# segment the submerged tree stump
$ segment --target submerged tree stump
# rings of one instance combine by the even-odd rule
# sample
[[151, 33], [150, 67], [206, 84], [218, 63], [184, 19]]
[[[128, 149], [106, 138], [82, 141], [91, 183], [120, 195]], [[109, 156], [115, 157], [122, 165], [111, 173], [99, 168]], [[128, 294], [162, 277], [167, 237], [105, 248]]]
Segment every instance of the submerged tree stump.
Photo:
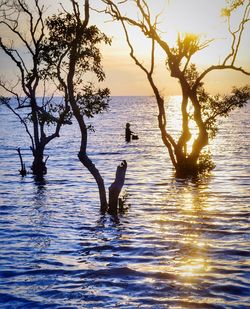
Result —
[[17, 150], [20, 160], [21, 166], [21, 170], [19, 170], [19, 172], [22, 176], [26, 176], [27, 172], [25, 166], [25, 164], [23, 162], [20, 148], [17, 148]]
[[127, 166], [127, 163], [124, 159], [121, 164], [117, 167], [115, 180], [114, 181], [109, 188], [109, 206], [108, 211], [110, 214], [117, 215], [117, 212], [119, 195], [121, 191], [125, 181], [125, 178]]

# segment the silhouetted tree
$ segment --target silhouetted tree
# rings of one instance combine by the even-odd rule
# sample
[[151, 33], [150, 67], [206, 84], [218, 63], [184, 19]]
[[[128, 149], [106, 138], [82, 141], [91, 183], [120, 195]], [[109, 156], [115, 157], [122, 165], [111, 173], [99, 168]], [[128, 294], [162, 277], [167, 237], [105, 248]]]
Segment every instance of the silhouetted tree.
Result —
[[[120, 21], [123, 27], [128, 45], [130, 49], [130, 55], [138, 67], [140, 67], [145, 73], [156, 98], [159, 112], [158, 117], [158, 123], [163, 141], [168, 150], [173, 165], [178, 175], [184, 177], [213, 169], [214, 165], [209, 155], [203, 150], [208, 144], [210, 139], [216, 135], [217, 129], [217, 119], [220, 117], [227, 117], [232, 110], [239, 108], [246, 104], [250, 97], [250, 86], [245, 86], [238, 88], [234, 88], [231, 95], [217, 95], [213, 96], [206, 92], [203, 82], [204, 78], [211, 72], [217, 70], [232, 70], [240, 72], [243, 74], [250, 75], [245, 69], [236, 65], [236, 60], [240, 45], [244, 28], [249, 19], [249, 14], [250, 2], [239, 0], [227, 0], [227, 6], [222, 12], [228, 21], [228, 30], [232, 37], [231, 49], [220, 64], [210, 66], [202, 72], [199, 72], [195, 64], [191, 62], [193, 56], [209, 45], [211, 41], [201, 42], [198, 35], [192, 34], [178, 35], [176, 46], [172, 49], [168, 42], [161, 37], [157, 20], [159, 16], [153, 17], [147, 0], [116, 1], [102, 0], [107, 5], [106, 12], [116, 20]], [[159, 45], [166, 55], [166, 67], [169, 71], [172, 77], [178, 79], [182, 93], [181, 111], [182, 115], [182, 129], [177, 141], [170, 133], [167, 128], [167, 120], [164, 102], [164, 98], [161, 94], [154, 80], [155, 56], [155, 44]], [[127, 25], [140, 29], [143, 35], [152, 42], [151, 55], [151, 63], [149, 69], [135, 54], [134, 48], [131, 42]], [[232, 30], [230, 19], [235, 10], [243, 6], [243, 14], [236, 30]], [[187, 144], [190, 140], [192, 136], [190, 125], [191, 120], [195, 122], [197, 130], [197, 134], [194, 139], [191, 151], [188, 151]], [[137, 17], [129, 17], [127, 13], [121, 13], [130, 3], [134, 4], [135, 9], [132, 13]], [[192, 105], [192, 111], [189, 110]]]
[[[70, 0], [72, 7], [72, 12], [67, 12], [66, 10], [58, 15], [54, 15], [47, 20], [47, 24], [49, 32], [44, 48], [44, 52], [43, 59], [47, 64], [44, 74], [58, 84], [58, 89], [62, 91], [66, 103], [70, 105], [74, 116], [79, 126], [81, 134], [81, 142], [78, 157], [81, 162], [93, 176], [98, 186], [101, 206], [101, 209], [104, 213], [108, 207], [104, 181], [99, 171], [88, 156], [87, 151], [88, 127], [85, 121], [85, 117], [89, 118], [94, 116], [107, 110], [109, 101], [109, 89], [105, 89], [97, 88], [93, 82], [89, 82], [90, 74], [94, 75], [98, 82], [104, 81], [105, 75], [101, 63], [101, 54], [98, 47], [101, 43], [110, 44], [111, 40], [95, 26], [88, 26], [89, 22], [89, 1], [85, 0], [84, 10], [84, 15], [82, 18], [81, 9], [78, 2], [74, 0]], [[115, 214], [117, 210], [118, 197], [124, 182], [127, 164], [124, 161], [117, 169], [116, 180], [110, 188], [110, 196], [112, 196], [112, 204], [110, 208], [110, 212]]]
[[[0, 46], [4, 54], [8, 57], [10, 61], [16, 68], [14, 81], [12, 81], [12, 75], [8, 76], [7, 80], [2, 77], [0, 81], [0, 87], [6, 92], [9, 97], [1, 96], [0, 101], [14, 113], [18, 117], [25, 129], [31, 141], [31, 148], [34, 160], [33, 159], [32, 170], [33, 174], [40, 177], [46, 173], [46, 160], [44, 160], [44, 151], [46, 146], [50, 141], [59, 136], [60, 130], [63, 124], [70, 123], [69, 105], [54, 99], [53, 95], [49, 97], [46, 96], [46, 81], [41, 74], [42, 65], [40, 60], [43, 43], [45, 37], [44, 6], [40, 4], [40, 0], [33, 0], [28, 2], [24, 0], [1, 0], [0, 5], [0, 23], [2, 31], [2, 36], [0, 39]], [[54, 126], [54, 130], [52, 134], [46, 129], [50, 126]], [[38, 91], [44, 95], [38, 98]], [[19, 150], [20, 159], [21, 154]]]

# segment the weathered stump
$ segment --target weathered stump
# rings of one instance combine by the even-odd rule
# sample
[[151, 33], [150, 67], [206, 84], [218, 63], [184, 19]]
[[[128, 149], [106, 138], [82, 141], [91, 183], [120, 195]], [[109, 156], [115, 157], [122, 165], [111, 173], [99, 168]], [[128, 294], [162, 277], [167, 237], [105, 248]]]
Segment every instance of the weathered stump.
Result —
[[22, 176], [26, 176], [27, 172], [25, 166], [25, 164], [23, 162], [20, 148], [17, 148], [17, 150], [20, 160], [21, 166], [21, 170], [19, 170], [19, 172]]
[[125, 178], [127, 166], [127, 163], [124, 159], [121, 164], [117, 167], [115, 180], [114, 181], [109, 188], [109, 205], [108, 212], [113, 215], [117, 215], [117, 212], [119, 195], [121, 191], [125, 181]]

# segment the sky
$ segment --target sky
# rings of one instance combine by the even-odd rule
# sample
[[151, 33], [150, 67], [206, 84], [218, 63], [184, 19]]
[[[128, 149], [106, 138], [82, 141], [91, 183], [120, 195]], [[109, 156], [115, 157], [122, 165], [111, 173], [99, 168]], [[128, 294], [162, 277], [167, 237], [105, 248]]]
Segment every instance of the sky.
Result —
[[[190, 32], [200, 34], [202, 39], [215, 39], [208, 48], [198, 53], [194, 60], [198, 67], [202, 70], [213, 64], [219, 64], [228, 52], [230, 50], [231, 42], [225, 21], [220, 15], [221, 9], [225, 4], [224, 0], [173, 0], [165, 1], [161, 0], [148, 2], [154, 10], [155, 14], [164, 10], [159, 20], [159, 28], [162, 32], [162, 35], [171, 46], [175, 45], [178, 32], [183, 33]], [[113, 37], [113, 43], [111, 48], [106, 48], [104, 54], [104, 62], [107, 74], [107, 80], [108, 84], [112, 85], [113, 93], [117, 95], [121, 94], [124, 95], [130, 94], [137, 95], [151, 95], [152, 91], [147, 82], [145, 74], [140, 70], [128, 56], [129, 51], [124, 40], [124, 35], [119, 23], [108, 22], [109, 18], [104, 16], [105, 22], [101, 22], [106, 33]], [[226, 71], [210, 74], [206, 80], [206, 84], [209, 91], [213, 93], [230, 91], [232, 86], [250, 83], [250, 77], [237, 73], [233, 72]], [[165, 54], [158, 50], [156, 62], [156, 79], [160, 89], [166, 95], [175, 95], [180, 94], [180, 88], [177, 81], [169, 76], [165, 66]], [[145, 63], [150, 56], [150, 47], [145, 37], [133, 29], [129, 29], [131, 38], [135, 45], [137, 54]], [[244, 66], [250, 70], [250, 24], [245, 30], [245, 34], [242, 39], [242, 44], [237, 63], [240, 66]], [[127, 8], [126, 15], [132, 15], [133, 7], [130, 12]], [[239, 16], [233, 16], [233, 23], [235, 24]]]
[[[220, 16], [221, 9], [225, 4], [225, 0], [148, 0], [153, 15], [161, 12], [158, 26], [161, 31], [161, 35], [170, 45], [174, 47], [178, 32], [183, 33], [191, 32], [201, 35], [202, 40], [215, 39], [208, 48], [199, 52], [193, 61], [201, 71], [213, 64], [220, 64], [230, 49], [231, 40], [227, 30], [227, 26], [224, 19]], [[134, 63], [129, 55], [129, 51], [122, 28], [118, 22], [113, 22], [109, 16], [91, 11], [91, 23], [95, 24], [112, 39], [112, 46], [102, 46], [103, 64], [106, 75], [106, 80], [104, 85], [109, 87], [112, 95], [152, 95], [152, 91], [148, 83], [145, 75]], [[208, 75], [205, 81], [207, 90], [213, 93], [221, 92], [222, 93], [229, 92], [232, 86], [238, 86], [250, 83], [250, 77], [242, 74], [226, 70]], [[157, 47], [156, 54], [156, 64], [155, 77], [158, 87], [164, 95], [176, 95], [180, 94], [180, 88], [176, 79], [170, 77], [165, 65], [165, 54]], [[150, 46], [148, 40], [138, 31], [132, 28], [129, 28], [130, 37], [135, 47], [136, 54], [143, 63], [147, 64], [150, 54]], [[247, 25], [242, 41], [238, 56], [237, 65], [244, 67], [250, 71], [250, 25]], [[1, 52], [0, 54], [1, 77], [6, 78], [15, 78], [15, 68]], [[48, 8], [48, 14], [57, 11], [59, 1], [43, 1]], [[130, 16], [136, 17], [136, 7], [126, 5], [123, 12]], [[90, 0], [91, 7], [101, 8], [100, 0]], [[239, 16], [233, 16], [232, 21], [236, 26]], [[63, 4], [67, 9], [69, 1], [64, 1]], [[2, 28], [0, 33], [5, 34]]]

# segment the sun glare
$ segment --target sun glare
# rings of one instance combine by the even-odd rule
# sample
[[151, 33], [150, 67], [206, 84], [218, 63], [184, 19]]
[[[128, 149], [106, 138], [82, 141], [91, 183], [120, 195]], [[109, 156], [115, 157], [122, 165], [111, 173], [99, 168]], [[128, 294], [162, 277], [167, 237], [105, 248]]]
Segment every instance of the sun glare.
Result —
[[182, 277], [185, 277], [190, 279], [202, 274], [202, 275], [210, 270], [210, 267], [208, 262], [205, 258], [201, 257], [196, 257], [192, 258], [188, 258], [183, 260], [181, 265], [179, 268], [179, 272]]
[[[153, 17], [160, 13], [157, 26], [161, 36], [171, 47], [175, 46], [178, 34], [194, 33], [200, 36], [201, 43], [208, 40], [213, 40], [208, 47], [200, 51], [192, 58], [192, 62], [196, 64], [199, 69], [203, 70], [209, 66], [215, 64], [219, 64], [225, 57], [231, 49], [231, 37], [227, 30], [227, 23], [221, 16], [221, 9], [226, 5], [224, 0], [209, 1], [203, 0], [168, 0], [147, 0]], [[119, 94], [126, 95], [152, 95], [152, 90], [148, 84], [144, 73], [140, 71], [129, 57], [129, 49], [126, 43], [122, 27], [118, 22], [114, 27], [113, 21], [102, 24], [102, 29], [113, 37], [113, 41], [112, 45], [105, 55], [105, 66], [107, 69], [107, 77], [109, 81], [113, 86], [115, 95]], [[159, 89], [166, 95], [175, 95], [180, 94], [180, 89], [175, 79], [169, 77], [166, 71], [165, 62], [166, 55], [160, 48], [156, 48], [156, 60], [155, 75]], [[227, 71], [222, 78], [216, 76], [217, 72], [210, 79], [210, 74], [206, 80], [209, 92], [216, 93], [222, 89], [225, 92], [229, 92], [232, 86], [237, 86], [240, 82], [248, 83], [250, 77], [233, 74], [234, 78]], [[149, 40], [139, 31], [132, 27], [128, 27], [131, 40], [135, 49], [135, 53], [144, 65], [150, 63], [150, 47]], [[250, 47], [249, 40], [245, 39], [249, 36], [249, 26], [245, 28], [245, 34], [242, 41], [242, 46], [239, 51], [238, 64], [248, 67], [249, 63], [248, 51]], [[132, 2], [129, 2], [131, 6], [126, 6], [126, 15], [136, 19], [140, 16]], [[239, 16], [234, 16], [231, 21], [236, 24]], [[124, 67], [130, 67], [130, 70], [123, 70]], [[129, 87], [127, 81], [131, 81]], [[106, 21], [109, 20], [107, 16]]]
[[[176, 140], [179, 138], [182, 131], [182, 125], [181, 104], [181, 100], [182, 100], [181, 96], [173, 96], [169, 98], [167, 96], [165, 99], [167, 111], [168, 116], [169, 115], [176, 115], [173, 117], [168, 117], [167, 120], [167, 125], [168, 129], [172, 132], [173, 136], [175, 136]], [[187, 151], [189, 154], [192, 150], [192, 146], [195, 139], [197, 138], [198, 130], [197, 126], [195, 122], [192, 118], [193, 113], [193, 109], [192, 104], [189, 104], [188, 108], [188, 112], [190, 116], [189, 124], [190, 134], [191, 132], [191, 137], [187, 144]]]
[[184, 1], [186, 0], [178, 0], [174, 1], [170, 1], [165, 10], [164, 17], [162, 15], [162, 21], [159, 25], [164, 37], [169, 43], [170, 46], [175, 46], [178, 34], [192, 33], [200, 36], [201, 41], [214, 40], [207, 49], [196, 54], [194, 59], [198, 62], [199, 65], [205, 65], [220, 61], [224, 56], [231, 44], [231, 38], [227, 31], [227, 25], [225, 21], [221, 16], [221, 10], [225, 5], [225, 1], [221, 0], [211, 2], [202, 0], [199, 1], [195, 0]]
[[170, 28], [177, 32], [185, 32], [205, 34], [212, 33], [217, 30], [221, 23], [220, 16], [220, 10], [224, 3], [224, 1], [213, 1], [213, 3], [207, 1], [201, 0], [200, 1], [194, 0], [185, 1], [183, 0], [179, 0], [175, 1], [170, 1], [169, 7], [166, 11], [166, 17], [167, 15], [166, 24], [172, 27]]

